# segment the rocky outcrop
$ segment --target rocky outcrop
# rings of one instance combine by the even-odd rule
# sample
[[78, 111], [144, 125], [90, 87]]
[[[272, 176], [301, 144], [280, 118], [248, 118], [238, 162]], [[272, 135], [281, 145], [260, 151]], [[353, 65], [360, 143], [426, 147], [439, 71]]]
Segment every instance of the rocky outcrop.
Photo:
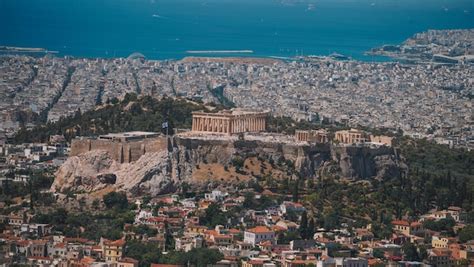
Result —
[[[365, 179], [374, 178], [381, 179], [398, 176], [404, 170], [404, 166], [391, 148], [385, 147], [356, 147], [332, 146], [328, 144], [312, 145], [299, 145], [295, 144], [249, 140], [237, 140], [195, 139], [187, 137], [175, 136], [170, 142], [169, 148], [165, 151], [144, 154], [139, 160], [131, 163], [118, 163], [105, 151], [92, 151], [76, 156], [70, 157], [58, 171], [56, 180], [51, 188], [55, 191], [64, 192], [69, 190], [84, 192], [92, 192], [107, 188], [126, 191], [133, 195], [150, 194], [154, 195], [176, 191], [184, 182], [196, 189], [213, 184], [241, 182], [243, 177], [251, 177], [265, 174], [260, 171], [266, 168], [266, 172], [273, 176], [279, 172], [294, 178], [295, 173], [305, 178], [313, 178], [327, 171], [337, 174], [341, 177], [352, 179]], [[234, 166], [237, 157], [246, 165], [243, 170], [238, 167]], [[254, 166], [247, 166], [250, 162]], [[205, 165], [208, 169], [202, 170]], [[224, 181], [223, 176], [228, 177]]]
[[354, 180], [361, 179], [366, 179], [370, 178], [383, 179], [400, 176], [406, 169], [405, 165], [397, 155], [393, 148], [384, 146], [377, 147], [359, 146], [333, 146], [331, 149], [331, 157], [333, 161], [337, 163], [340, 172], [340, 176]]
[[77, 156], [72, 156], [61, 166], [56, 174], [56, 178], [51, 189], [55, 192], [65, 192], [69, 191], [80, 192], [91, 192], [98, 191], [107, 187], [111, 187], [117, 190], [124, 190], [132, 194], [136, 195], [144, 193], [149, 193], [155, 195], [168, 192], [174, 190], [174, 184], [172, 180], [170, 159], [167, 151], [152, 153], [147, 153], [141, 157], [137, 162], [121, 164], [113, 160], [111, 155], [105, 151], [96, 150]]

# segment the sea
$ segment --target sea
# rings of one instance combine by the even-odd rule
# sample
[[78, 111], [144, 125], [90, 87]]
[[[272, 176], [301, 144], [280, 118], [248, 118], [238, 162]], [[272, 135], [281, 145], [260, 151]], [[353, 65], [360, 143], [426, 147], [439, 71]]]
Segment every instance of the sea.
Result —
[[386, 44], [399, 44], [416, 33], [432, 29], [459, 29], [474, 28], [474, 0], [0, 0], [0, 46], [33, 47], [56, 51], [61, 56], [65, 55], [77, 57], [126, 57], [135, 52], [142, 53], [147, 59], [178, 59], [188, 56], [223, 56], [288, 57], [315, 55], [322, 56], [337, 53], [359, 60], [376, 61], [383, 59], [363, 54], [369, 49]]

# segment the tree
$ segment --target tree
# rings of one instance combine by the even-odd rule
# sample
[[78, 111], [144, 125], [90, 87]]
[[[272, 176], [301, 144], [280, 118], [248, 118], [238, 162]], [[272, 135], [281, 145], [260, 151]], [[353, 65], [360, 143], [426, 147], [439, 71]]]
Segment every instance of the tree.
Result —
[[384, 251], [380, 249], [376, 249], [378, 248], [374, 249], [372, 254], [374, 258], [375, 257], [376, 258], [383, 259], [385, 258], [384, 253]]
[[419, 261], [420, 258], [419, 257], [417, 249], [415, 245], [409, 242], [408, 242], [403, 245], [402, 249], [405, 256], [405, 258], [403, 259], [410, 261]]
[[326, 230], [330, 230], [334, 229], [338, 227], [340, 223], [339, 219], [339, 214], [337, 211], [333, 210], [332, 210], [325, 216], [324, 221], [324, 227]]
[[307, 239], [313, 239], [314, 237], [315, 232], [316, 228], [315, 226], [315, 222], [314, 218], [311, 218], [309, 221], [308, 225], [307, 234]]
[[301, 237], [304, 239], [307, 239], [308, 237], [308, 221], [307, 214], [306, 210], [302, 213], [301, 217], [300, 226], [299, 228]]
[[474, 240], [474, 224], [472, 224], [465, 226], [459, 233], [459, 238], [460, 242], [464, 243], [470, 240]]
[[450, 217], [448, 218], [442, 219], [438, 221], [432, 220], [427, 220], [423, 223], [423, 227], [426, 229], [427, 229], [440, 232], [441, 231], [452, 231], [452, 230], [456, 223], [454, 219]]
[[205, 211], [204, 217], [200, 217], [200, 221], [204, 224], [211, 227], [215, 227], [217, 225], [222, 225], [226, 224], [226, 218], [220, 207], [217, 203], [211, 203]]
[[254, 202], [255, 196], [253, 192], [246, 192], [244, 196], [244, 200], [243, 205], [244, 208], [250, 208], [254, 206]]
[[299, 182], [298, 180], [293, 183], [292, 194], [292, 198], [293, 202], [298, 202], [299, 198]]
[[123, 192], [114, 192], [116, 191], [106, 194], [103, 198], [103, 200], [106, 207], [110, 209], [111, 208], [126, 209], [128, 206], [128, 200], [126, 194]]
[[130, 257], [135, 259], [139, 261], [139, 266], [148, 266], [152, 263], [158, 263], [160, 259], [161, 252], [161, 248], [160, 248], [152, 243], [143, 243], [136, 240], [132, 240], [127, 242], [124, 253], [126, 257]]

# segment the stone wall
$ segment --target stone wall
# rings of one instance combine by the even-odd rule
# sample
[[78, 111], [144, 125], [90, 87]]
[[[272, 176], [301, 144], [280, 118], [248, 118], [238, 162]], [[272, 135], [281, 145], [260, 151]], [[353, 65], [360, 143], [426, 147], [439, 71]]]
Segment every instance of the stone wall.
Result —
[[108, 152], [115, 161], [122, 163], [128, 163], [136, 161], [143, 155], [148, 152], [158, 152], [167, 150], [167, 137], [158, 137], [156, 138], [146, 139], [142, 140], [125, 142], [121, 142], [105, 140], [91, 139], [74, 139], [71, 144], [71, 156], [77, 156], [93, 150], [100, 150]]

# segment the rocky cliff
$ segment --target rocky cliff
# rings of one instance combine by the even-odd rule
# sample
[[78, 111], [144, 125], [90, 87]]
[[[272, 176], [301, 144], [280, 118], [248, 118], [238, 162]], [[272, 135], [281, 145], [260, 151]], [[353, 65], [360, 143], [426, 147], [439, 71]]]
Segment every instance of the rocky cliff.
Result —
[[295, 178], [297, 174], [305, 178], [314, 178], [321, 174], [321, 170], [329, 169], [342, 177], [353, 179], [384, 178], [398, 176], [405, 168], [392, 149], [384, 147], [377, 148], [332, 146], [328, 144], [310, 145], [300, 145], [289, 142], [282, 142], [255, 140], [210, 139], [175, 136], [170, 141], [169, 150], [153, 153], [147, 153], [133, 163], [118, 164], [106, 151], [97, 150], [69, 158], [58, 171], [52, 190], [59, 192], [73, 191], [86, 192], [96, 192], [106, 188], [126, 191], [133, 195], [148, 193], [154, 195], [170, 192], [180, 188], [184, 184], [190, 185], [192, 189], [197, 190], [226, 185], [234, 186], [269, 175], [277, 179]]
[[339, 168], [339, 175], [343, 177], [355, 180], [373, 178], [382, 179], [400, 176], [407, 168], [402, 159], [400, 159], [394, 148], [382, 146], [383, 147], [353, 146], [332, 146], [331, 153], [331, 159]]

